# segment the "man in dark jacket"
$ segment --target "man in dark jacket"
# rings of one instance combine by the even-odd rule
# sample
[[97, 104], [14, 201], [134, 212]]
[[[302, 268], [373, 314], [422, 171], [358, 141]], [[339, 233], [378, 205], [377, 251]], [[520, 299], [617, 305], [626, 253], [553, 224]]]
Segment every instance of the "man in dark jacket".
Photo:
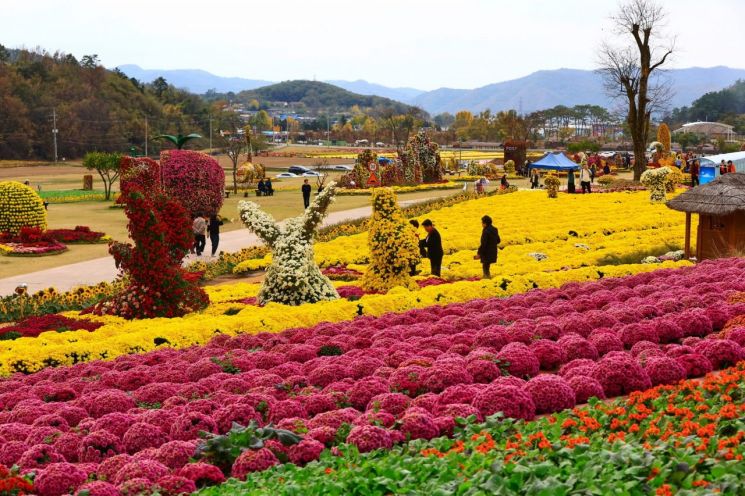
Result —
[[305, 209], [309, 208], [311, 191], [312, 189], [307, 179], [305, 179], [303, 184], [302, 187], [302, 192], [304, 204]]
[[426, 250], [427, 258], [429, 258], [431, 266], [431, 273], [433, 276], [440, 277], [441, 273], [441, 266], [444, 253], [440, 234], [429, 218], [423, 221], [422, 225], [427, 233], [427, 237], [423, 241], [423, 246]]
[[497, 254], [498, 246], [501, 241], [497, 228], [492, 225], [493, 222], [490, 216], [486, 215], [482, 217], [482, 227], [483, 227], [481, 239], [477, 254], [473, 259], [480, 259], [483, 270], [483, 278], [487, 279], [491, 279], [490, 269], [490, 265], [497, 262]]

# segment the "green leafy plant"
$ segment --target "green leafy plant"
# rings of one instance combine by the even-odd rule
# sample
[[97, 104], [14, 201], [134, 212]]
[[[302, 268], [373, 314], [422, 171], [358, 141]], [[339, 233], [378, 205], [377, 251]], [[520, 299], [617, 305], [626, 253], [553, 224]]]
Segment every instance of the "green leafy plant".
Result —
[[263, 448], [266, 440], [275, 439], [284, 445], [289, 446], [299, 443], [303, 438], [290, 431], [274, 428], [272, 423], [264, 427], [260, 427], [254, 420], [246, 427], [234, 422], [230, 431], [223, 435], [202, 432], [201, 435], [204, 439], [197, 448], [195, 458], [210, 462], [228, 474], [236, 458], [243, 452], [250, 449], [257, 450]]
[[199, 134], [195, 133], [192, 133], [188, 135], [177, 134], [179, 135], [159, 135], [152, 139], [161, 140], [166, 140], [174, 144], [178, 150], [183, 148], [185, 144], [191, 140], [201, 138], [203, 137]]

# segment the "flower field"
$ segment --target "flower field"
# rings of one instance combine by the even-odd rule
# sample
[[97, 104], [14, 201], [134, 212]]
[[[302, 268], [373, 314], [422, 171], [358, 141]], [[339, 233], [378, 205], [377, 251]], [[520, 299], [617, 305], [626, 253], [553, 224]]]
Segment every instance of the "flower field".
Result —
[[[204, 287], [210, 306], [178, 317], [137, 319], [64, 309], [89, 306], [127, 286], [128, 280], [60, 295], [50, 289], [21, 307], [10, 297], [0, 301], [13, 322], [0, 330], [0, 482], [40, 496], [162, 494], [304, 494], [513, 493], [550, 494], [603, 493], [603, 487], [625, 487], [626, 494], [742, 492], [742, 377], [745, 360], [745, 259], [727, 259], [694, 264], [671, 255], [683, 238], [683, 217], [639, 192], [575, 195], [516, 192], [453, 203], [416, 216], [432, 219], [444, 238], [443, 279], [430, 277], [425, 259], [423, 274], [387, 291], [364, 286], [369, 261], [368, 232], [358, 225], [335, 227], [313, 246], [322, 277], [341, 298], [293, 306], [261, 301], [261, 284], [237, 282]], [[492, 280], [478, 280], [482, 268], [473, 258], [482, 228], [477, 220], [486, 213], [495, 218], [504, 246]], [[249, 248], [238, 267], [253, 271], [270, 265], [265, 248]], [[79, 229], [54, 233], [68, 243], [102, 235]], [[388, 219], [396, 225], [406, 223], [401, 215]]]
[[[714, 390], [701, 392], [708, 409], [700, 409], [694, 383], [675, 386], [686, 392], [662, 401], [654, 395], [677, 391], [670, 386], [611, 404], [595, 403], [581, 410], [569, 410], [593, 397], [610, 398], [694, 378], [735, 364], [745, 357], [745, 328], [724, 328], [729, 320], [745, 313], [745, 260], [729, 259], [686, 267], [533, 290], [506, 298], [470, 298], [463, 303], [423, 308], [270, 333], [215, 336], [206, 346], [157, 351], [58, 368], [47, 367], [31, 375], [14, 375], [0, 383], [0, 463], [36, 473], [35, 490], [39, 495], [61, 495], [90, 485], [102, 494], [135, 494], [156, 489], [173, 495], [235, 476], [269, 486], [280, 483], [273, 473], [250, 475], [287, 461], [307, 469], [282, 468], [282, 484], [290, 482], [285, 494], [313, 479], [309, 494], [325, 494], [327, 482], [312, 476], [321, 470], [349, 493], [365, 494], [366, 484], [382, 484], [376, 477], [364, 484], [344, 471], [351, 463], [372, 471], [377, 464], [395, 467], [402, 457], [415, 459], [417, 481], [400, 481], [392, 467], [387, 486], [390, 492], [400, 484], [426, 484], [426, 473], [442, 474], [428, 483], [491, 485], [498, 476], [513, 484], [564, 474], [572, 457], [643, 460], [633, 466], [643, 478], [661, 489], [668, 477], [678, 485], [731, 483], [733, 468], [704, 461], [700, 474], [692, 472], [701, 464], [686, 454], [704, 445], [708, 457], [738, 460], [741, 425], [719, 424], [736, 418], [739, 372], [728, 372], [703, 383], [717, 385], [718, 377], [729, 380], [714, 397]], [[234, 422], [245, 426], [252, 422], [294, 432], [299, 437], [288, 446], [273, 439], [263, 440], [260, 450], [199, 450], [201, 433], [227, 434]], [[455, 435], [457, 418], [478, 422], [496, 414], [532, 422], [537, 416], [558, 414], [529, 423], [493, 422], [468, 428], [453, 441], [438, 439], [427, 445], [420, 441]], [[678, 458], [689, 466], [677, 480], [669, 472]], [[243, 437], [235, 434], [219, 438], [240, 447]], [[464, 455], [459, 440], [480, 455], [473, 459]], [[216, 300], [232, 298], [228, 288], [212, 294]], [[611, 447], [604, 452], [599, 440], [612, 437]], [[512, 480], [516, 464], [524, 465], [517, 479]], [[369, 458], [354, 454], [382, 449]], [[630, 419], [635, 421], [643, 431], [632, 430]], [[220, 490], [235, 495], [235, 485]], [[548, 446], [558, 454], [549, 459]], [[253, 482], [245, 490], [260, 490]], [[95, 337], [103, 328], [85, 334]]]

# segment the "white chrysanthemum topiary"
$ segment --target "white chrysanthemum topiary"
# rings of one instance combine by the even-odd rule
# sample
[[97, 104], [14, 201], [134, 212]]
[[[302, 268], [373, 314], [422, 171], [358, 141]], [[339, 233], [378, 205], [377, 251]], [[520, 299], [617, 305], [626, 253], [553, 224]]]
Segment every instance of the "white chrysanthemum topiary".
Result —
[[650, 201], [653, 203], [666, 202], [666, 195], [667, 177], [672, 171], [666, 167], [661, 167], [656, 169], [649, 169], [642, 174], [640, 180], [643, 185], [648, 188], [650, 195]]
[[241, 218], [247, 228], [254, 232], [272, 250], [272, 262], [266, 273], [258, 298], [260, 303], [274, 302], [289, 305], [297, 305], [320, 301], [338, 299], [339, 295], [328, 278], [322, 274], [314, 260], [313, 239], [315, 231], [320, 225], [335, 194], [336, 184], [332, 182], [314, 200], [302, 216], [289, 219], [279, 226], [269, 214], [262, 211], [258, 204], [242, 200], [238, 207]]

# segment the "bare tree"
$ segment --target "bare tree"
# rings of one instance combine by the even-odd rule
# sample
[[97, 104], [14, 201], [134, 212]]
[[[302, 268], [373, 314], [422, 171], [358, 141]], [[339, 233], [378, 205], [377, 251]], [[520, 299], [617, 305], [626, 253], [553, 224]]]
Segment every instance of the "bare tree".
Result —
[[634, 40], [616, 47], [605, 41], [599, 49], [599, 65], [598, 72], [603, 76], [606, 92], [610, 97], [622, 99], [627, 105], [627, 114], [626, 119], [633, 143], [635, 161], [634, 170], [634, 179], [638, 181], [647, 164], [645, 150], [650, 130], [650, 121], [652, 113], [663, 109], [671, 97], [670, 87], [659, 77], [650, 78], [656, 72], [661, 72], [661, 68], [674, 52], [675, 39], [665, 39], [661, 34], [665, 24], [666, 12], [653, 0], [629, 0], [619, 6], [617, 13], [611, 18], [620, 36], [625, 40], [630, 36]]
[[220, 133], [224, 141], [224, 151], [231, 161], [232, 165], [233, 193], [237, 194], [238, 189], [237, 182], [237, 178], [238, 162], [242, 153], [243, 153], [246, 147], [246, 142], [242, 139], [226, 131], [221, 131]]
[[316, 177], [316, 183], [319, 194], [323, 189], [327, 179], [328, 179], [328, 174], [329, 164], [328, 160], [324, 158], [324, 159], [315, 162], [312, 166], [313, 170], [319, 174]]

